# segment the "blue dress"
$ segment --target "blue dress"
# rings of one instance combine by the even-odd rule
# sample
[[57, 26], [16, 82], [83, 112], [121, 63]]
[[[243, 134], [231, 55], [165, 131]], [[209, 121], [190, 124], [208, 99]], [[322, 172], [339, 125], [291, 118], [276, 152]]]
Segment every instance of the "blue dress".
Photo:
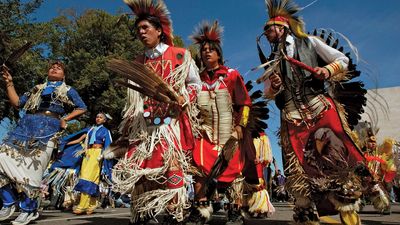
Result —
[[99, 161], [98, 158], [104, 150], [111, 144], [112, 140], [110, 131], [102, 125], [98, 127], [92, 127], [88, 132], [86, 142], [86, 146], [90, 146], [94, 144], [101, 144], [103, 149], [89, 148], [86, 149], [85, 158], [82, 163], [82, 165], [79, 180], [74, 189], [76, 191], [77, 191], [89, 194], [91, 196], [99, 196], [99, 182], [102, 180], [106, 182], [111, 182], [111, 171], [114, 164], [114, 160], [103, 160]]
[[[77, 139], [88, 132], [89, 128], [85, 128], [77, 132], [62, 138], [61, 142], [58, 147], [59, 154], [57, 160], [53, 162], [49, 168], [46, 172], [43, 177], [43, 185], [48, 187], [49, 190], [53, 190], [51, 202], [52, 201], [62, 203], [65, 201], [64, 196], [67, 195], [72, 195], [72, 189], [76, 184], [79, 173], [81, 167], [82, 159], [82, 155], [76, 154], [83, 149], [83, 145], [80, 143], [69, 145], [65, 145], [69, 142]], [[59, 206], [57, 203], [56, 207]], [[59, 199], [56, 201], [54, 199]]]
[[[54, 115], [59, 115], [59, 118], [37, 113], [27, 112], [25, 116], [20, 119], [16, 128], [8, 134], [4, 141], [4, 143], [18, 150], [30, 151], [35, 150], [44, 150], [50, 138], [54, 136], [60, 129], [60, 119], [66, 112], [66, 111], [69, 106], [65, 106], [61, 101], [54, 100], [55, 91], [41, 96], [41, 101], [39, 106], [37, 112], [50, 112]], [[86, 109], [86, 106], [75, 89], [70, 87], [67, 93], [67, 97], [75, 104], [75, 108]], [[19, 108], [23, 108], [29, 97], [30, 93], [26, 93], [20, 97], [19, 104]]]
[[[86, 106], [75, 89], [62, 83], [49, 83], [42, 89], [38, 89], [39, 85], [32, 89], [30, 92], [26, 93], [19, 98], [19, 108], [23, 108], [34, 96], [38, 97], [35, 110], [28, 110], [25, 115], [19, 121], [16, 128], [8, 133], [0, 147], [0, 188], [10, 183], [17, 186], [25, 192], [28, 196], [33, 197], [38, 196], [43, 173], [49, 162], [55, 143], [49, 140], [58, 132], [61, 130], [60, 123], [60, 118], [64, 115], [76, 109], [86, 109]], [[56, 87], [63, 87], [64, 92], [58, 91]]]

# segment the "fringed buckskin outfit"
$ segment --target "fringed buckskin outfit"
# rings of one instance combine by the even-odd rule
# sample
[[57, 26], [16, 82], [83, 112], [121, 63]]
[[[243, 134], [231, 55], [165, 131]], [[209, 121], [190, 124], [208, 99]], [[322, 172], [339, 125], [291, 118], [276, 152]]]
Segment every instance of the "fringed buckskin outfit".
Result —
[[31, 91], [26, 93], [19, 98], [19, 108], [26, 110], [26, 113], [19, 121], [16, 128], [9, 132], [3, 143], [0, 146], [0, 191], [4, 206], [7, 207], [17, 203], [16, 190], [22, 191], [25, 196], [24, 200], [20, 202], [20, 206], [23, 211], [30, 212], [36, 211], [38, 206], [36, 199], [40, 193], [40, 188], [43, 174], [47, 167], [51, 157], [53, 149], [60, 134], [60, 118], [74, 109], [86, 109], [86, 105], [84, 104], [76, 90], [61, 81], [53, 82], [49, 82], [35, 86]]
[[[282, 82], [280, 89], [273, 89], [269, 79], [265, 80], [265, 95], [270, 98], [275, 99], [276, 104], [281, 111], [281, 127], [280, 132], [284, 163], [287, 180], [286, 185], [287, 189], [295, 198], [294, 218], [296, 222], [305, 223], [318, 223], [320, 216], [339, 213], [343, 224], [361, 224], [360, 220], [356, 212], [359, 207], [360, 197], [366, 186], [363, 179], [370, 176], [364, 164], [364, 158], [360, 150], [351, 137], [351, 131], [346, 117], [347, 112], [337, 99], [326, 88], [324, 79], [308, 71], [302, 63], [312, 68], [323, 66], [330, 73], [327, 82], [331, 85], [351, 77], [346, 77], [349, 60], [343, 53], [327, 45], [319, 38], [306, 35], [303, 31], [303, 23], [301, 19], [293, 15], [300, 10], [292, 1], [288, 0], [275, 1], [267, 0], [270, 19], [264, 27], [267, 33], [269, 26], [280, 26], [286, 30], [281, 41], [271, 44], [273, 53], [268, 60], [279, 60], [275, 70], [280, 75]], [[364, 98], [361, 93], [359, 102], [350, 103], [346, 106], [349, 110], [352, 104], [362, 104]], [[357, 90], [353, 90], [355, 98], [359, 94]], [[286, 58], [280, 59], [284, 53]]]
[[[156, 78], [161, 77], [163, 82], [160, 87], [156, 85], [150, 85], [155, 89], [167, 89], [184, 99], [182, 106], [177, 103], [167, 104], [148, 97], [148, 91], [139, 92], [129, 89], [124, 117], [120, 127], [122, 138], [129, 141], [128, 151], [113, 169], [114, 191], [125, 193], [131, 192], [131, 223], [136, 224], [146, 223], [149, 219], [154, 219], [160, 213], [164, 211], [168, 214], [164, 221], [168, 223], [178, 223], [184, 220], [184, 212], [189, 206], [185, 179], [190, 169], [190, 156], [194, 146], [194, 135], [196, 128], [196, 121], [197, 111], [194, 104], [197, 93], [201, 86], [198, 70], [189, 52], [185, 49], [173, 46], [172, 23], [169, 16], [169, 12], [163, 1], [141, 0], [124, 0], [137, 17], [136, 21], [153, 21], [151, 26], [162, 31], [157, 45], [150, 49], [146, 48], [144, 54], [137, 57], [135, 61], [140, 64], [144, 64], [153, 74]], [[146, 81], [139, 80], [143, 86]]]
[[143, 96], [137, 92], [129, 90], [128, 97], [128, 106], [120, 129], [126, 130], [131, 144], [128, 152], [123, 159], [119, 160], [113, 171], [113, 177], [117, 191], [126, 192], [132, 192], [131, 212], [133, 222], [150, 217], [154, 217], [165, 209], [178, 221], [183, 221], [183, 210], [189, 207], [185, 184], [185, 178], [190, 168], [190, 161], [189, 156], [194, 147], [194, 139], [190, 120], [196, 116], [195, 109], [193, 104], [200, 84], [196, 66], [187, 50], [160, 43], [156, 48], [147, 50], [145, 55], [138, 57], [138, 61], [143, 63], [162, 77], [174, 90], [185, 98], [187, 109], [179, 113], [177, 109]]

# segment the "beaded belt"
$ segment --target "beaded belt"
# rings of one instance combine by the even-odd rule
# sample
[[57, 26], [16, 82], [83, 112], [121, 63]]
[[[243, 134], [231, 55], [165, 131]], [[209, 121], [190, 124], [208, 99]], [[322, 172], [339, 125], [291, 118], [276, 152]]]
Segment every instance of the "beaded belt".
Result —
[[39, 114], [55, 118], [60, 119], [60, 115], [56, 113], [46, 110], [47, 111], [40, 111], [35, 113], [35, 114]]

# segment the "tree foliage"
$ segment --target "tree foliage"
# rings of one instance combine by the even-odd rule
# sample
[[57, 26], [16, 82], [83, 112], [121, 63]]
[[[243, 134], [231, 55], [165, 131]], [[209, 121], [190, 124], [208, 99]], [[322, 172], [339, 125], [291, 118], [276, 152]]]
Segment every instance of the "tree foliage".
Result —
[[[28, 16], [42, 4], [42, 0], [23, 1], [26, 3], [22, 3], [18, 0], [0, 0], [0, 65], [4, 62], [12, 52], [20, 47], [28, 41], [33, 41], [36, 45], [40, 45], [40, 38], [38, 38], [39, 31], [38, 24], [30, 21]], [[39, 74], [43, 74], [41, 70], [45, 65], [42, 60], [42, 54], [39, 49], [34, 48], [28, 52], [16, 63], [9, 66], [14, 78], [14, 82], [20, 94], [28, 90], [39, 80]], [[4, 116], [9, 116], [13, 117], [14, 113], [13, 108], [9, 107], [8, 100], [6, 96], [5, 88], [1, 88], [0, 89], [0, 119]], [[0, 85], [4, 87], [4, 82], [1, 80]]]
[[88, 105], [87, 122], [93, 123], [95, 117], [98, 112], [103, 111], [109, 113], [115, 119], [109, 122], [114, 129], [120, 121], [121, 113], [124, 103], [125, 89], [114, 86], [113, 82], [115, 75], [108, 72], [105, 66], [107, 60], [111, 58], [123, 58], [131, 60], [138, 54], [143, 51], [143, 47], [134, 37], [129, 29], [133, 22], [128, 19], [121, 22], [120, 17], [111, 15], [103, 11], [97, 10], [88, 10], [78, 17], [71, 16], [71, 11], [66, 12], [62, 15], [45, 24], [43, 30], [47, 30], [46, 41], [46, 45], [53, 57], [63, 59], [67, 65], [67, 69], [66, 82], [77, 89], [84, 101]]
[[[136, 39], [132, 29], [134, 21], [126, 15], [116, 16], [100, 10], [88, 10], [79, 15], [72, 9], [66, 9], [50, 21], [42, 23], [34, 23], [28, 20], [27, 16], [40, 6], [41, 1], [33, 1], [24, 5], [15, 0], [10, 0], [6, 3], [20, 7], [14, 10], [16, 20], [1, 24], [2, 28], [10, 39], [4, 39], [7, 45], [3, 49], [8, 54], [26, 40], [34, 41], [34, 47], [19, 60], [18, 65], [13, 70], [15, 84], [19, 95], [38, 82], [43, 82], [47, 72], [48, 60], [57, 59], [63, 60], [66, 64], [66, 82], [77, 90], [88, 107], [88, 112], [82, 119], [89, 124], [93, 124], [96, 114], [101, 111], [109, 113], [114, 119], [110, 121], [111, 128], [115, 129], [121, 120], [121, 112], [124, 106], [126, 89], [114, 85], [113, 81], [118, 78], [107, 70], [105, 64], [110, 58], [120, 58], [132, 60], [139, 54], [143, 52], [143, 45]], [[176, 36], [175, 45], [183, 47], [183, 40]], [[3, 4], [0, 11], [0, 17], [6, 16]], [[3, 105], [6, 98], [3, 90], [1, 94]]]

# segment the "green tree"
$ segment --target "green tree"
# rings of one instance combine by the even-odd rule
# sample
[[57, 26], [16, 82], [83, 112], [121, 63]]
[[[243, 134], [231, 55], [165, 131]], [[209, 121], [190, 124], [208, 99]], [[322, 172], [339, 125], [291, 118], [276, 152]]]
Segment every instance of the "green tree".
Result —
[[88, 10], [78, 17], [74, 16], [73, 10], [67, 10], [60, 16], [45, 24], [43, 29], [47, 32], [46, 44], [51, 53], [53, 58], [61, 58], [67, 63], [67, 71], [66, 82], [76, 88], [84, 100], [88, 107], [88, 112], [85, 120], [92, 125], [97, 112], [102, 111], [109, 113], [115, 119], [111, 121], [111, 125], [115, 128], [120, 121], [121, 113], [124, 103], [125, 89], [116, 87], [112, 84], [115, 76], [107, 71], [105, 64], [108, 59], [113, 58], [122, 58], [132, 60], [143, 48], [138, 41], [134, 39], [129, 28], [134, 21], [127, 19], [121, 22], [120, 17], [111, 15], [103, 11], [97, 10]]
[[[34, 45], [40, 45], [40, 42], [38, 24], [31, 21], [29, 16], [42, 4], [43, 0], [34, 0], [28, 1], [12, 0], [0, 0], [0, 64], [2, 65], [4, 62], [13, 51], [20, 47], [28, 41], [34, 42]], [[45, 65], [42, 59], [42, 54], [41, 49], [33, 48], [21, 57], [21, 59], [14, 64], [9, 66], [14, 78], [15, 85], [19, 94], [26, 92], [30, 88], [38, 81], [43, 73], [42, 69]], [[7, 116], [14, 118], [14, 110], [9, 105], [5, 90], [3, 80], [0, 83], [1, 88], [0, 89], [0, 118]]]

